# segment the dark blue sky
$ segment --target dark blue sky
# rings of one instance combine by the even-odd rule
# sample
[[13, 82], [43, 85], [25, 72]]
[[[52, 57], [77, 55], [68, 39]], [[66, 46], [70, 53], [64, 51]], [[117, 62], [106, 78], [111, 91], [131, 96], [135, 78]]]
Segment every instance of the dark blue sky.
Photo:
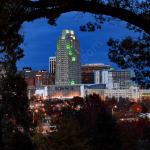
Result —
[[56, 44], [59, 37], [63, 29], [70, 29], [74, 30], [76, 35], [78, 38], [80, 42], [81, 58], [81, 62], [82, 64], [89, 63], [102, 63], [109, 64], [113, 66], [115, 66], [115, 64], [111, 63], [107, 55], [108, 52], [107, 41], [110, 37], [114, 38], [121, 39], [127, 36], [137, 37], [136, 36], [136, 34], [132, 31], [130, 31], [124, 27], [126, 26], [125, 22], [119, 21], [113, 21], [107, 22], [103, 25], [101, 30], [98, 30], [94, 32], [83, 32], [79, 31], [79, 26], [89, 21], [91, 21], [95, 18], [90, 14], [88, 13], [84, 14], [77, 12], [72, 12], [70, 13], [62, 14], [60, 18], [58, 18], [57, 22], [57, 26], [50, 26], [47, 22], [47, 20], [43, 18], [35, 20], [32, 22], [25, 22], [22, 26], [20, 33], [24, 35], [24, 42], [21, 46], [24, 48], [25, 52], [25, 57], [18, 62], [18, 69], [23, 69], [21, 68], [25, 66], [29, 66], [35, 69], [44, 69], [48, 70], [48, 60], [49, 56], [55, 56], [56, 48]]

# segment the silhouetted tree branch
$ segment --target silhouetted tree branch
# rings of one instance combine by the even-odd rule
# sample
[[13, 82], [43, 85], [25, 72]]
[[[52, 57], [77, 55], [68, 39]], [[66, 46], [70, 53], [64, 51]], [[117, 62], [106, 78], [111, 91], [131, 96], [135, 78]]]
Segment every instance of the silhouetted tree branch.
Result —
[[[108, 3], [105, 3], [101, 1], [97, 1], [89, 0], [90, 1], [84, 0], [72, 0], [60, 1], [60, 0], [53, 2], [55, 1], [42, 1], [42, 0], [38, 2], [29, 2], [29, 4], [28, 4], [30, 9], [27, 9], [30, 11], [26, 11], [30, 14], [26, 19], [28, 20], [32, 20], [41, 17], [47, 17], [52, 15], [53, 17], [53, 14], [57, 14], [59, 15], [63, 13], [74, 11], [88, 12], [94, 14], [98, 14], [98, 15], [102, 14], [117, 18], [121, 20], [123, 20], [140, 28], [145, 31], [145, 32], [150, 33], [149, 25], [150, 21], [150, 15], [147, 9], [143, 10], [144, 6], [149, 4], [148, 3], [144, 5], [144, 3], [138, 3], [137, 5], [133, 6], [128, 2], [127, 4], [127, 1], [123, 3], [123, 2], [120, 1], [120, 5], [118, 1], [114, 3], [113, 1], [109, 1]], [[141, 10], [141, 14], [140, 12]]]
[[108, 42], [109, 50], [109, 57], [111, 60], [112, 61], [118, 64], [118, 66], [119, 66], [124, 69], [130, 68], [130, 69], [134, 70], [135, 74], [135, 78], [132, 79], [135, 81], [142, 87], [149, 88], [150, 86], [150, 60], [149, 62], [150, 54], [150, 37], [148, 34], [144, 34], [143, 37], [139, 38], [140, 39], [135, 40], [130, 37], [128, 37], [122, 40], [122, 41], [110, 39]]

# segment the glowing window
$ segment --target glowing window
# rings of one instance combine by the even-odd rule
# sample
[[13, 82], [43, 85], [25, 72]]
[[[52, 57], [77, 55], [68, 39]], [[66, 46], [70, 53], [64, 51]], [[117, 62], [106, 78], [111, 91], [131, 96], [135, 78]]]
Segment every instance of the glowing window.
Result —
[[67, 49], [71, 49], [72, 47], [70, 42], [67, 42], [66, 47]]
[[71, 80], [70, 84], [73, 85], [75, 85], [75, 81], [73, 80]]
[[71, 47], [71, 45], [67, 44], [66, 47], [68, 49], [72, 48]]
[[72, 55], [73, 54], [72, 51], [69, 51], [69, 55]]
[[72, 58], [72, 62], [75, 62], [76, 61], [76, 57], [74, 55]]

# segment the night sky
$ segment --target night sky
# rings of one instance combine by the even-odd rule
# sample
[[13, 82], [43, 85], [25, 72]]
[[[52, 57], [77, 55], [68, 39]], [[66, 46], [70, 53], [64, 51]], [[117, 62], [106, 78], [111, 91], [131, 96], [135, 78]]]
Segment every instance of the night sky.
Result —
[[75, 31], [75, 35], [76, 35], [80, 42], [81, 59], [81, 63], [83, 64], [88, 63], [102, 63], [106, 64], [111, 65], [116, 68], [116, 65], [109, 61], [107, 54], [108, 52], [107, 42], [109, 38], [121, 39], [126, 37], [127, 36], [131, 36], [135, 38], [137, 36], [133, 31], [129, 31], [126, 27], [126, 23], [122, 21], [113, 20], [102, 25], [102, 29], [101, 30], [97, 30], [94, 32], [82, 32], [79, 30], [79, 26], [84, 24], [88, 22], [89, 21], [93, 21], [94, 17], [91, 14], [87, 13], [85, 14], [77, 12], [70, 12], [72, 13], [68, 13], [62, 14], [60, 18], [58, 18], [57, 22], [57, 26], [51, 26], [47, 23], [47, 19], [42, 18], [40, 19], [35, 20], [31, 22], [25, 22], [22, 26], [20, 32], [24, 37], [24, 43], [22, 43], [21, 47], [23, 47], [24, 51], [25, 57], [19, 61], [17, 66], [19, 70], [23, 68], [25, 66], [31, 67], [35, 70], [40, 69], [44, 69], [48, 70], [48, 62], [49, 56], [55, 56], [56, 50], [56, 44], [59, 37], [63, 29], [70, 29]]

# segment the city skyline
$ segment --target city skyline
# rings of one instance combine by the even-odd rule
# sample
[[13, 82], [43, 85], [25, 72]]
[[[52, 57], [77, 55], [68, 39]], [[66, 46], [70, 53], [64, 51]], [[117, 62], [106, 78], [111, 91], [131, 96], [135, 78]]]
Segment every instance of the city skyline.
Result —
[[135, 38], [137, 34], [132, 31], [129, 31], [126, 27], [126, 23], [121, 21], [114, 21], [108, 22], [103, 25], [101, 30], [97, 30], [94, 32], [82, 32], [79, 30], [79, 26], [82, 25], [88, 21], [92, 21], [94, 20], [92, 15], [88, 13], [84, 14], [75, 12], [70, 12], [72, 13], [66, 13], [62, 15], [61, 16], [56, 22], [57, 26], [49, 26], [46, 19], [39, 19], [35, 20], [32, 22], [25, 22], [22, 26], [20, 33], [25, 35], [24, 36], [24, 41], [21, 46], [24, 49], [25, 57], [19, 61], [17, 65], [19, 70], [20, 70], [25, 66], [29, 66], [36, 70], [43, 69], [48, 70], [48, 63], [47, 63], [50, 56], [55, 56], [56, 54], [56, 44], [60, 34], [63, 30], [67, 28], [68, 29], [74, 30], [80, 42], [81, 52], [81, 64], [96, 63], [102, 63], [114, 66], [117, 66], [113, 63], [109, 61], [107, 54], [108, 50], [107, 42], [110, 37], [112, 37], [116, 39], [121, 39], [127, 36], [131, 36]]

